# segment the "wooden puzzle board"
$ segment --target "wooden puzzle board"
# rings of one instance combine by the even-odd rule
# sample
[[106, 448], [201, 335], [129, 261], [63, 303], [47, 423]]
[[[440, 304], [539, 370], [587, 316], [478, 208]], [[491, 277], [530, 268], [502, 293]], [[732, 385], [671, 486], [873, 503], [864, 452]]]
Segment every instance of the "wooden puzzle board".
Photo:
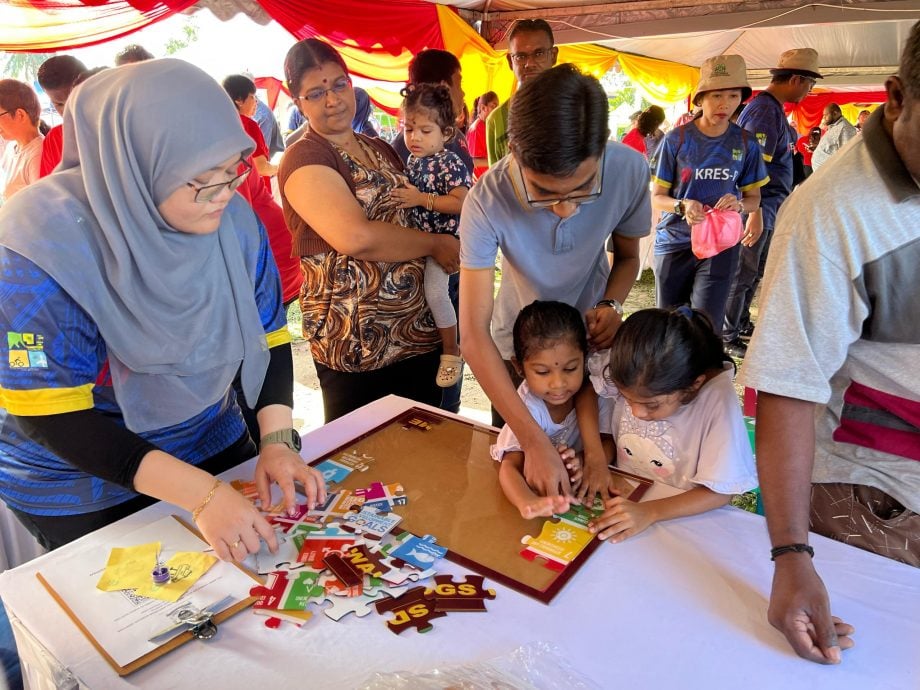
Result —
[[[328, 458], [335, 459], [347, 454], [374, 458], [367, 471], [354, 471], [332, 489], [359, 489], [375, 482], [402, 484], [409, 503], [394, 510], [404, 518], [399, 527], [420, 536], [433, 534], [439, 545], [449, 548], [449, 559], [547, 604], [601, 543], [595, 538], [563, 572], [554, 571], [520, 556], [523, 535], [538, 536], [546, 518], [525, 520], [503, 495], [498, 478], [499, 464], [490, 457], [489, 448], [498, 434], [492, 429], [414, 408], [333, 452], [316, 459], [314, 464]], [[652, 482], [624, 477], [636, 501]]]

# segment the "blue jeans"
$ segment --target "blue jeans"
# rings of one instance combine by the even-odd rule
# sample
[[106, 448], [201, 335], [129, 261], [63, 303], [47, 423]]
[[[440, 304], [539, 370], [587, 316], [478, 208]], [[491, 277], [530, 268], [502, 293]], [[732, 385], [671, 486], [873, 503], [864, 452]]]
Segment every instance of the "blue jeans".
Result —
[[[455, 413], [459, 412], [461, 394], [463, 379], [463, 370], [464, 364], [461, 369], [461, 376], [457, 383], [453, 386], [443, 389], [441, 398], [440, 409]], [[459, 273], [454, 273], [449, 276], [448, 287], [448, 293], [455, 310], [458, 316], [458, 338], [459, 336]]]

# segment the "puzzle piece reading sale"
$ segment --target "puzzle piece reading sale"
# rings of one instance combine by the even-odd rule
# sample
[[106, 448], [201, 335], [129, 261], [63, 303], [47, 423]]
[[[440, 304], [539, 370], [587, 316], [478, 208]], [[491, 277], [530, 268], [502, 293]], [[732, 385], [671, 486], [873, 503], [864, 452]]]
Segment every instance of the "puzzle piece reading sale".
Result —
[[582, 550], [594, 538], [591, 534], [574, 523], [563, 520], [556, 522], [547, 520], [544, 524], [540, 535], [535, 538], [526, 534], [521, 541], [528, 546], [519, 553], [528, 560], [533, 561], [538, 557], [545, 559], [545, 567], [557, 571], [562, 571]]

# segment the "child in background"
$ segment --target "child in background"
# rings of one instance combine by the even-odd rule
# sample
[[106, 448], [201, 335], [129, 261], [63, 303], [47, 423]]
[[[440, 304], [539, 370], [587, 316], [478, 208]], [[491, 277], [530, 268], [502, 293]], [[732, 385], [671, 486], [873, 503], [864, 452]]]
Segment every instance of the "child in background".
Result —
[[613, 403], [612, 412], [597, 425], [597, 398], [587, 389], [578, 399], [578, 419], [585, 449], [584, 464], [607, 462], [610, 457], [602, 446], [599, 432], [612, 433], [617, 445], [617, 468], [686, 490], [673, 497], [637, 503], [618, 496], [605, 501], [605, 512], [588, 526], [598, 537], [615, 543], [638, 534], [656, 522], [705, 512], [727, 504], [732, 496], [758, 486], [750, 444], [733, 384], [734, 366], [704, 313], [682, 306], [672, 310], [644, 309], [624, 320], [609, 352], [609, 365], [601, 352], [593, 355], [588, 364], [590, 380], [599, 398]]
[[[588, 350], [586, 329], [581, 314], [572, 306], [558, 302], [536, 301], [523, 309], [516, 319], [513, 330], [514, 355], [512, 362], [524, 380], [518, 388], [518, 393], [536, 422], [564, 455], [573, 485], [580, 481], [580, 464], [569, 449], [578, 450], [581, 446], [574, 398], [585, 382], [585, 361]], [[570, 500], [561, 486], [557, 496], [537, 496], [523, 477], [524, 456], [517, 438], [506, 423], [491, 450], [492, 457], [501, 463], [499, 478], [504, 494], [526, 519], [567, 512]], [[601, 409], [609, 416], [608, 405], [601, 404]], [[595, 406], [595, 432], [597, 428], [597, 406]], [[608, 452], [613, 453], [612, 441], [609, 442]]]
[[[411, 184], [391, 192], [402, 208], [410, 208], [409, 219], [413, 226], [426, 232], [457, 234], [462, 203], [472, 183], [470, 174], [462, 160], [444, 147], [457, 133], [451, 93], [446, 86], [431, 84], [408, 85], [402, 108], [405, 142], [410, 153], [407, 165], [407, 173]], [[438, 385], [445, 388], [453, 386], [460, 378], [463, 362], [459, 350], [456, 315], [448, 295], [448, 276], [430, 255], [426, 260], [424, 287], [427, 302], [441, 335], [443, 350], [436, 380]]]

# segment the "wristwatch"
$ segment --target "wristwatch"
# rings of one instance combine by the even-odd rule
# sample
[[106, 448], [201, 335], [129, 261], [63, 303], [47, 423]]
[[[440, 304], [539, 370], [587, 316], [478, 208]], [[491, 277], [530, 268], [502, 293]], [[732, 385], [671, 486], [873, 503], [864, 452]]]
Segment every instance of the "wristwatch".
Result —
[[301, 438], [298, 432], [293, 427], [272, 432], [267, 434], [261, 438], [259, 443], [260, 449], [269, 444], [280, 443], [285, 445], [292, 450], [299, 453], [302, 447]]
[[594, 305], [594, 309], [604, 306], [613, 308], [618, 315], [622, 317], [624, 313], [623, 305], [618, 301], [614, 299], [603, 299], [599, 301]]
[[676, 200], [674, 206], [674, 213], [679, 216], [683, 218], [685, 214], [684, 211], [684, 205], [682, 200]]

